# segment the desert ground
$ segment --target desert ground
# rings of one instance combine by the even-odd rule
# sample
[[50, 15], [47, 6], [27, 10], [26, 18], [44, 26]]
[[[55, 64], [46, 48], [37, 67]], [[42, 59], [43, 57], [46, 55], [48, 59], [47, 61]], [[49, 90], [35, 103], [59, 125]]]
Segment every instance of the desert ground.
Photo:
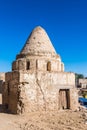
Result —
[[85, 111], [78, 111], [64, 110], [60, 110], [62, 111], [54, 112], [34, 112], [23, 115], [16, 115], [4, 113], [0, 113], [0, 130], [87, 130], [87, 111], [83, 112]]

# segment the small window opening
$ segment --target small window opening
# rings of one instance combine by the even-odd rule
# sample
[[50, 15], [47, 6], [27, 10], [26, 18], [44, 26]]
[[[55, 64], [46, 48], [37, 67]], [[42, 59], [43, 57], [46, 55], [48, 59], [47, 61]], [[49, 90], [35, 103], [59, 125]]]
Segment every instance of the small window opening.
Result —
[[51, 71], [51, 62], [48, 62], [47, 65], [47, 71]]
[[30, 68], [30, 61], [28, 61], [27, 64], [26, 69], [29, 70]]

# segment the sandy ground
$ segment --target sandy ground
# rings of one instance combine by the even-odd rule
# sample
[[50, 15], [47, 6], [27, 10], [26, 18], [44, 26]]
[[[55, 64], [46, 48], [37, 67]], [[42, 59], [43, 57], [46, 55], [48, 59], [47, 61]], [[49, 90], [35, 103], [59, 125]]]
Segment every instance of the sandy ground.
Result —
[[87, 130], [87, 128], [86, 113], [82, 112], [65, 111], [61, 111], [57, 112], [49, 112], [51, 113], [47, 112], [39, 112], [29, 113], [25, 115], [15, 115], [3, 113], [0, 113], [0, 130]]

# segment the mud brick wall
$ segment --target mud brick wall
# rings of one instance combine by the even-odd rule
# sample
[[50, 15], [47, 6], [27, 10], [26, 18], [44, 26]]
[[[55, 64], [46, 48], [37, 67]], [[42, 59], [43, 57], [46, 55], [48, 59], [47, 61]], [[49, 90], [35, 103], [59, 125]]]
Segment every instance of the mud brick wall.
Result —
[[5, 76], [6, 81], [3, 87], [4, 87], [3, 94], [3, 103], [7, 109], [13, 113], [16, 113], [17, 111], [17, 107], [18, 97], [17, 88], [18, 90], [19, 76], [19, 72], [9, 72], [7, 73], [6, 74], [6, 78]]

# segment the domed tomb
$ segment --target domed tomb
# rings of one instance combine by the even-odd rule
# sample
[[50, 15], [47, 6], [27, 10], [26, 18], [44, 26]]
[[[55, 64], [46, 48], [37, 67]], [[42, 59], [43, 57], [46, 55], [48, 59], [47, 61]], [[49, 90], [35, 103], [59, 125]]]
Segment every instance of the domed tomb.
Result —
[[32, 31], [25, 44], [21, 52], [21, 54], [31, 54], [35, 55], [47, 53], [54, 54], [52, 55], [56, 54], [56, 52], [48, 36], [46, 32], [42, 27], [39, 26], [37, 27]]
[[57, 110], [66, 109], [75, 110], [77, 109], [78, 101], [78, 97], [75, 86], [75, 77], [74, 73], [70, 73], [64, 72], [64, 65], [61, 61], [61, 59], [59, 55], [57, 55], [55, 50], [47, 34], [44, 29], [40, 27], [36, 27], [28, 38], [23, 48], [12, 65], [12, 72], [7, 72], [5, 75], [5, 82], [3, 85], [3, 95], [2, 97], [3, 101], [3, 105], [6, 109], [6, 111], [8, 111], [12, 113], [16, 113], [20, 114], [28, 112], [39, 111], [50, 111], [50, 112], [54, 110], [59, 111]]
[[[46, 32], [42, 27], [39, 26], [37, 27], [32, 31], [25, 44], [23, 48], [20, 53], [20, 54], [17, 55], [16, 60], [17, 61], [14, 61], [12, 66], [12, 70], [40, 70], [46, 71], [47, 70], [58, 71], [62, 71], [60, 70], [64, 71], [64, 65], [65, 64], [61, 63], [61, 59], [59, 55], [58, 56]], [[47, 69], [47, 68], [51, 68], [52, 69]], [[51, 67], [48, 67], [49, 66]]]

